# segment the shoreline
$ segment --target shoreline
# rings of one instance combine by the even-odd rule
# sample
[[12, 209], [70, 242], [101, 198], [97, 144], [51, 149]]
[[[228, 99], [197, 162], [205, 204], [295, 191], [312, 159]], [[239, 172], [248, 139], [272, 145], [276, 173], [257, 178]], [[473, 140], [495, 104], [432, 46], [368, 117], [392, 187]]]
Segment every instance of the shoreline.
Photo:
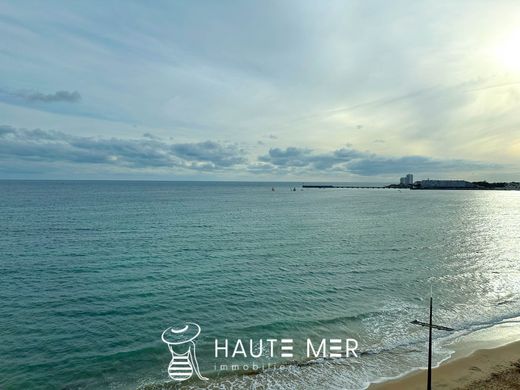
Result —
[[[500, 390], [507, 389], [520, 389], [520, 331], [519, 316], [498, 324], [492, 327], [474, 332], [449, 345], [455, 352], [448, 358], [432, 369], [432, 387], [449, 390], [492, 389]], [[379, 381], [370, 384], [367, 390], [398, 390], [402, 389], [413, 390], [422, 390], [426, 387], [427, 371], [424, 367], [393, 378], [383, 378]]]
[[[511, 389], [518, 389], [520, 385], [520, 340], [501, 347], [477, 350], [468, 356], [447, 360], [444, 364], [432, 369], [432, 387], [449, 390], [492, 389], [500, 390]], [[413, 390], [423, 390], [426, 386], [427, 373], [425, 369], [411, 373], [400, 378], [370, 385], [368, 390], [398, 390], [402, 389]]]

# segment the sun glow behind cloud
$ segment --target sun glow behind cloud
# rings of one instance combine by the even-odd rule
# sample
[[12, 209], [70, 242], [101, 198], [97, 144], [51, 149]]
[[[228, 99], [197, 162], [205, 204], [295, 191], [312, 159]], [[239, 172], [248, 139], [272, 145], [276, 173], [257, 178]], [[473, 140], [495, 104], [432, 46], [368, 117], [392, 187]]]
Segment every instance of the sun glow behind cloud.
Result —
[[513, 31], [509, 33], [500, 39], [499, 43], [494, 47], [492, 51], [499, 65], [505, 68], [510, 71], [515, 72], [520, 75], [520, 26], [519, 29]]

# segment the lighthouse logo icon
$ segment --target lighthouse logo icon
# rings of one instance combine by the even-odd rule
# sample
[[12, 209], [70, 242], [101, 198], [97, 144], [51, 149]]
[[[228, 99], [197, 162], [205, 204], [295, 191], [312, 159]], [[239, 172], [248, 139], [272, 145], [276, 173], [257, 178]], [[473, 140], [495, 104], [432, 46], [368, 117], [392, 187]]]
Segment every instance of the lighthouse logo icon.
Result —
[[167, 344], [172, 357], [168, 369], [169, 377], [175, 381], [184, 381], [190, 379], [194, 372], [200, 380], [208, 380], [208, 378], [202, 376], [200, 372], [196, 355], [196, 350], [195, 339], [199, 336], [201, 329], [198, 324], [191, 322], [187, 322], [182, 328], [170, 327], [163, 331], [161, 338], [163, 342]]

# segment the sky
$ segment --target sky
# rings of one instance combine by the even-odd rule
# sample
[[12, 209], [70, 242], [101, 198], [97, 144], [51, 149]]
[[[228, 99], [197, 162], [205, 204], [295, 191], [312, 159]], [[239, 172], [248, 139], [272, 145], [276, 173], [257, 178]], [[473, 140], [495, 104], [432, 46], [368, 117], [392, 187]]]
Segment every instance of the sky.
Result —
[[305, 1], [53, 1], [0, 1], [0, 179], [103, 179], [394, 182], [409, 172], [417, 178], [520, 181], [520, 2], [516, 1]]

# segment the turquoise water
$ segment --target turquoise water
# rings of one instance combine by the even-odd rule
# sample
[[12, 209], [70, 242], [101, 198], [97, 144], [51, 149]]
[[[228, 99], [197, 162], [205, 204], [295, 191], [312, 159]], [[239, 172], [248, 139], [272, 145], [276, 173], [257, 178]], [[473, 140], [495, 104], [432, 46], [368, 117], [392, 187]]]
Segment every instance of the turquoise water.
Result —
[[[425, 329], [408, 323], [414, 319], [427, 320], [427, 303], [431, 281], [435, 298], [435, 322], [455, 328], [455, 333], [436, 332], [436, 362], [450, 354], [445, 345], [450, 339], [520, 314], [520, 192], [487, 191], [414, 191], [347, 189], [289, 191], [291, 184], [247, 183], [121, 182], [40, 182], [0, 181], [0, 374], [1, 389], [102, 389], [202, 387], [227, 388], [361, 389], [377, 378], [395, 375], [426, 364]], [[215, 370], [213, 338], [237, 339], [355, 337], [363, 354], [359, 359], [308, 360], [298, 354], [285, 365], [253, 375]], [[169, 350], [159, 337], [164, 329], [183, 320], [197, 322], [203, 329], [197, 343], [198, 362], [209, 381], [190, 380], [182, 386], [168, 383]]]

